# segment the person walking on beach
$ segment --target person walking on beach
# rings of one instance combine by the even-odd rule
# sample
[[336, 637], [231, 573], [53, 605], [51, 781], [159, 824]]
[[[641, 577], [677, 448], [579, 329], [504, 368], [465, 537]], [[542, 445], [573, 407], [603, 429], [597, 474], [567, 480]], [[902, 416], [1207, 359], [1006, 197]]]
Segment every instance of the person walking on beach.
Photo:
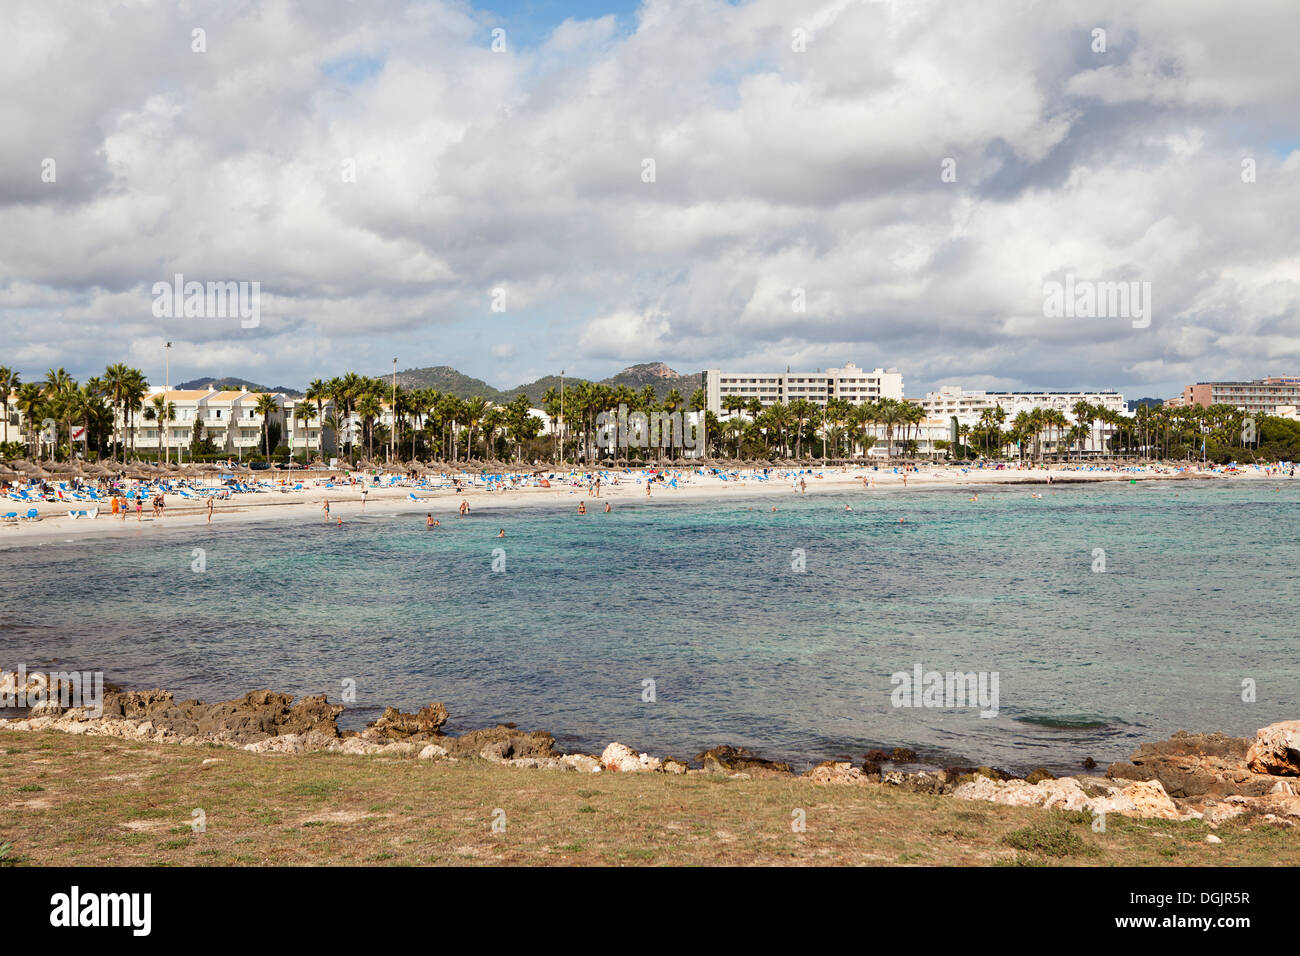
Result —
[[211, 524], [214, 510], [214, 500], [212, 497], [208, 497], [206, 505], [207, 524]]
[[800, 489], [801, 493], [806, 494], [806, 479], [801, 478], [799, 483], [800, 485]]
[[368, 493], [368, 489], [364, 484], [361, 491], [362, 509], [364, 511]]
[[599, 499], [600, 496], [601, 480], [599, 476], [597, 476], [594, 481], [593, 488], [594, 486], [594, 496]]
[[467, 499], [462, 499], [459, 508], [459, 516], [467, 516], [470, 512], [470, 507]]
[[326, 520], [329, 520], [330, 514], [330, 505], [327, 497], [323, 504], [323, 510]]

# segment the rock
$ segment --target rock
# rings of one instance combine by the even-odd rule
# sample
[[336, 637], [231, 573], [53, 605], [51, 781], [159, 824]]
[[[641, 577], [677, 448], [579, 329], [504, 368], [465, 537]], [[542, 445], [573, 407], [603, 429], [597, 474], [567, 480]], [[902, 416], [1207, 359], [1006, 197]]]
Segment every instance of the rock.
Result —
[[1083, 760], [1082, 765], [1085, 769], [1092, 769], [1096, 768], [1097, 764], [1093, 758], [1089, 756]]
[[338, 746], [339, 752], [352, 755], [373, 755], [380, 752], [384, 749], [383, 745], [373, 741], [358, 737], [345, 738]]
[[1143, 744], [1130, 757], [1130, 762], [1115, 762], [1107, 769], [1107, 777], [1119, 780], [1158, 781], [1170, 796], [1180, 798], [1208, 796], [1221, 797], [1236, 794], [1263, 795], [1275, 782], [1266, 775], [1253, 773], [1246, 765], [1250, 741], [1221, 734], [1190, 734], [1180, 731], [1168, 740]]
[[1300, 720], [1291, 720], [1272, 724], [1258, 730], [1254, 742], [1249, 745], [1246, 756], [1246, 766], [1252, 771], [1263, 774], [1293, 776], [1300, 775]]
[[1205, 838], [1205, 842], [1209, 844], [1222, 844], [1222, 839], [1213, 834], [1208, 834]]
[[500, 725], [496, 727], [468, 732], [458, 738], [445, 737], [439, 740], [440, 745], [446, 748], [452, 756], [464, 757], [479, 756], [489, 760], [498, 761], [530, 757], [551, 757], [554, 743], [553, 735], [543, 732], [524, 733], [512, 726]]
[[1216, 827], [1222, 823], [1246, 813], [1246, 808], [1239, 805], [1227, 803], [1214, 803], [1204, 808], [1202, 818], [1210, 827]]
[[899, 746], [893, 749], [890, 758], [893, 762], [902, 763], [911, 763], [916, 761], [917, 755], [915, 751], [909, 748]]
[[865, 754], [865, 760], [875, 763], [887, 762], [890, 758], [890, 754], [884, 750], [874, 749]]
[[664, 759], [661, 768], [661, 772], [676, 774], [685, 774], [688, 769], [687, 764], [674, 758], [669, 757]]
[[1032, 771], [1026, 776], [1025, 780], [1032, 785], [1045, 780], [1052, 780], [1056, 779], [1055, 775], [1040, 767]]
[[638, 753], [619, 743], [615, 742], [608, 745], [603, 752], [599, 762], [607, 771], [628, 772], [648, 772], [657, 770], [662, 767], [662, 761], [645, 753]]
[[1041, 807], [1069, 810], [1082, 810], [1088, 808], [1089, 800], [1076, 779], [1068, 778], [1046, 780], [1034, 785], [1022, 780], [999, 780], [983, 775], [978, 775], [971, 779], [958, 785], [952, 793], [959, 799], [980, 800], [1011, 806]]
[[362, 736], [374, 738], [397, 739], [413, 739], [424, 740], [441, 735], [441, 729], [448, 719], [448, 711], [442, 702], [434, 702], [422, 708], [415, 714], [402, 713], [396, 707], [388, 707], [381, 716], [364, 730]]
[[849, 762], [825, 761], [803, 775], [812, 782], [822, 784], [865, 785], [868, 781], [865, 774]]
[[[1134, 809], [1130, 815], [1146, 818], [1155, 818], [1176, 820], [1187, 818], [1168, 795], [1159, 780], [1135, 782], [1123, 789], [1123, 794], [1133, 802]], [[1190, 814], [1199, 817], [1199, 813]]]
[[593, 756], [582, 754], [569, 754], [560, 756], [558, 760], [563, 764], [579, 772], [598, 773], [603, 769], [599, 759]]
[[789, 776], [794, 774], [789, 764], [771, 761], [761, 757], [743, 748], [724, 745], [712, 748], [697, 755], [695, 759], [701, 763], [706, 771], [713, 773], [724, 773], [729, 774], [743, 772], [755, 776]]
[[417, 755], [417, 759], [423, 760], [438, 759], [449, 757], [449, 751], [445, 748], [436, 744], [428, 744], [421, 749]]

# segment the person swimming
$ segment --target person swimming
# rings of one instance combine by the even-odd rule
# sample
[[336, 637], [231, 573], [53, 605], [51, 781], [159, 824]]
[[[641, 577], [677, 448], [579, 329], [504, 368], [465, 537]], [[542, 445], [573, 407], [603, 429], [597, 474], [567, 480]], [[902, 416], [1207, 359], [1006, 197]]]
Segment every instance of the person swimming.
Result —
[[501, 538], [505, 537], [505, 533], [504, 529], [500, 529], [498, 535], [496, 537]]
[[610, 503], [607, 502], [605, 503], [604, 512], [609, 514], [612, 510]]

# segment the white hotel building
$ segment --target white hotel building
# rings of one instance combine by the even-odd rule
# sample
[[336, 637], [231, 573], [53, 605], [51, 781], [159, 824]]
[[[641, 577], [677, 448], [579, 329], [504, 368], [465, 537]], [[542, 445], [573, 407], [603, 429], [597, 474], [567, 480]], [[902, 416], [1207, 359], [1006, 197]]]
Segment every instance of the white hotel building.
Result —
[[[154, 387], [144, 397], [142, 407], [129, 419], [130, 429], [119, 414], [119, 434], [133, 433], [134, 448], [145, 451], [189, 449], [196, 419], [202, 423], [204, 437], [210, 439], [217, 451], [238, 455], [258, 453], [262, 439], [263, 417], [255, 409], [262, 394], [239, 389], [225, 390], [215, 388], [182, 390]], [[296, 404], [316, 404], [288, 398], [282, 393], [271, 393], [277, 408], [269, 417], [269, 422], [280, 426], [280, 444], [290, 445], [297, 456], [305, 450], [313, 454], [327, 453], [332, 449], [332, 434], [323, 428], [319, 415], [313, 415], [307, 422], [294, 417]], [[160, 394], [173, 407], [175, 418], [166, 424], [154, 419], [153, 402]], [[325, 402], [324, 415], [329, 416], [333, 404]]]
[[[929, 417], [947, 422], [955, 416], [959, 425], [977, 426], [985, 409], [1000, 407], [1005, 413], [1004, 429], [1022, 412], [1028, 413], [1036, 409], [1059, 410], [1070, 422], [1075, 423], [1072, 407], [1081, 400], [1120, 414], [1127, 414], [1127, 405], [1122, 394], [1113, 390], [1079, 391], [1002, 391], [964, 390], [959, 386], [942, 386], [938, 391], [929, 392], [920, 402]], [[1109, 433], [1106, 426], [1099, 422], [1093, 424], [1089, 448], [1100, 448], [1105, 435]]]
[[703, 371], [707, 410], [718, 416], [726, 414], [723, 403], [728, 396], [737, 396], [747, 402], [757, 398], [763, 406], [803, 399], [822, 406], [835, 397], [856, 404], [888, 398], [901, 400], [903, 396], [902, 375], [896, 368], [868, 371], [860, 369], [850, 362], [842, 368], [813, 372], [733, 372], [710, 369]]

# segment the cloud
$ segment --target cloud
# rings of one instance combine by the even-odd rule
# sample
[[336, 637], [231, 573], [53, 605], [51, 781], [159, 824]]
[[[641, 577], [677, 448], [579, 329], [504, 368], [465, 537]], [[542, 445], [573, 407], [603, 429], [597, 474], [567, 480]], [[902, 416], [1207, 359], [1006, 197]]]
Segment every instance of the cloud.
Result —
[[[81, 377], [126, 359], [161, 377], [160, 342], [174, 340], [173, 375], [236, 374], [299, 383], [351, 369], [378, 373], [398, 354], [404, 365], [449, 364], [487, 376], [518, 351], [532, 370], [606, 376], [611, 364], [663, 359], [679, 368], [901, 366], [910, 395], [943, 381], [1172, 391], [1188, 379], [1300, 371], [1300, 298], [1294, 217], [1277, 214], [1300, 200], [1293, 104], [1300, 99], [1300, 70], [1277, 31], [1294, 17], [1289, 0], [1249, 6], [1092, 2], [893, 5], [829, 2], [801, 7], [777, 0], [645, 0], [634, 17], [568, 18], [496, 54], [489, 31], [500, 23], [512, 38], [531, 32], [459, 2], [141, 3], [87, 9], [72, 0], [21, 0], [0, 43], [0, 129], [0, 334], [7, 363], [32, 374], [59, 363]], [[1041, 285], [1068, 272], [1090, 279], [1151, 281], [1157, 308], [1151, 326], [1044, 319]], [[262, 326], [155, 320], [149, 312], [149, 286], [178, 272], [197, 280], [262, 282]], [[490, 311], [495, 287], [508, 289], [508, 312]], [[207, 52], [192, 52], [194, 28], [206, 30]], [[1106, 29], [1107, 51], [1092, 52], [1095, 28]], [[955, 159], [956, 182], [941, 179], [943, 160]], [[42, 179], [43, 159], [56, 160], [56, 181]], [[1254, 182], [1242, 181], [1242, 159], [1255, 160]], [[655, 159], [655, 181], [642, 180], [643, 159]], [[793, 30], [806, 30], [805, 52], [794, 50]], [[794, 310], [792, 289], [804, 289], [805, 311]]]

